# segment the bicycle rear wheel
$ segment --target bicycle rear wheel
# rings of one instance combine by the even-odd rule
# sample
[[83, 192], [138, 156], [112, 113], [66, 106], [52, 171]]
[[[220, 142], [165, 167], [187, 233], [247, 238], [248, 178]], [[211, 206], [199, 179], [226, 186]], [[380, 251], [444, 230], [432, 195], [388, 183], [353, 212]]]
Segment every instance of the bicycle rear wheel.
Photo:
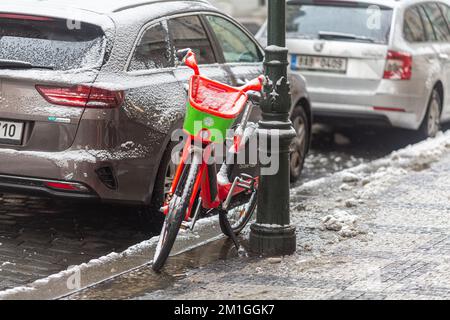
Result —
[[153, 260], [152, 269], [157, 272], [162, 269], [172, 249], [182, 223], [186, 215], [189, 205], [190, 200], [194, 191], [194, 186], [201, 167], [199, 159], [194, 154], [192, 164], [186, 165], [184, 169], [174, 195], [169, 205], [169, 210], [165, 219]]
[[225, 235], [231, 238], [231, 233], [230, 235], [229, 230], [226, 226], [226, 219], [231, 227], [232, 232], [236, 235], [242, 232], [242, 231], [251, 219], [256, 208], [257, 202], [257, 192], [255, 189], [250, 196], [249, 200], [245, 203], [232, 209], [228, 210], [227, 214], [219, 215], [219, 219], [221, 230]]

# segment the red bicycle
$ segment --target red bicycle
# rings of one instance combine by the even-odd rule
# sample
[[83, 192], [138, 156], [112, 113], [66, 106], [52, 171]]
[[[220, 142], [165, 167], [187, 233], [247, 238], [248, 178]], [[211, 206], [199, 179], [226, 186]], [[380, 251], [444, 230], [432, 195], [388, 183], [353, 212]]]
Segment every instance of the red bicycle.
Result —
[[247, 92], [254, 91], [259, 93], [262, 89], [263, 75], [241, 87], [232, 87], [201, 76], [194, 52], [188, 48], [177, 53], [185, 65], [193, 69], [195, 74], [190, 78], [189, 87], [189, 96], [183, 129], [189, 138], [185, 144], [171, 189], [161, 210], [166, 216], [154, 257], [152, 268], [156, 271], [160, 271], [169, 256], [183, 221], [189, 222], [191, 230], [203, 211], [218, 211], [221, 231], [233, 240], [237, 248], [239, 248], [236, 235], [240, 233], [250, 220], [256, 207], [257, 200], [258, 178], [245, 174], [240, 174], [230, 181], [233, 164], [223, 163], [217, 174], [212, 145], [217, 143], [224, 144], [228, 131], [235, 123], [238, 116], [243, 115], [233, 135], [233, 146], [227, 151], [232, 154], [237, 154], [244, 148], [249, 139], [255, 132], [255, 126], [250, 126], [249, 119], [254, 103], [248, 103], [249, 97]]

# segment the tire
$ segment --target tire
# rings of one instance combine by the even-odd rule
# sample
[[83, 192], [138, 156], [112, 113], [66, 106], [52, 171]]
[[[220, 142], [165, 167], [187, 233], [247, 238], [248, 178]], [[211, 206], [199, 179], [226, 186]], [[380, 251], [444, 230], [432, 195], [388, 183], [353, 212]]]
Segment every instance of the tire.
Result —
[[304, 165], [308, 149], [309, 138], [310, 132], [310, 128], [309, 119], [303, 107], [299, 106], [294, 109], [291, 118], [292, 123], [297, 134], [297, 137], [293, 139], [291, 146], [290, 163], [290, 179], [291, 183], [297, 182], [300, 178]]
[[176, 170], [176, 164], [172, 163], [172, 159], [171, 158], [173, 150], [177, 144], [176, 142], [170, 142], [165, 151], [161, 160], [156, 179], [155, 180], [151, 203], [150, 208], [159, 210], [163, 204], [166, 196], [170, 189]]
[[[234, 208], [228, 211], [226, 215], [219, 215], [219, 219], [221, 231], [228, 237], [232, 237], [225, 225], [226, 221], [224, 220], [227, 219], [230, 224], [232, 232], [236, 235], [240, 234], [245, 227], [251, 219], [256, 208], [257, 202], [257, 191], [254, 191], [251, 195], [248, 202], [240, 206]], [[239, 219], [235, 218], [239, 217]]]
[[437, 89], [435, 88], [432, 93], [428, 105], [426, 114], [424, 119], [419, 129], [420, 138], [425, 139], [436, 136], [436, 135], [440, 129], [440, 119], [442, 107], [442, 100], [440, 95]]
[[194, 188], [195, 183], [200, 169], [200, 163], [201, 159], [197, 159], [197, 161], [193, 161], [192, 165], [186, 165], [181, 177], [178, 187], [170, 203], [170, 208], [168, 213], [165, 218], [158, 243], [153, 260], [152, 269], [157, 272], [161, 270], [170, 254], [182, 223], [185, 217]]
[[139, 213], [142, 228], [146, 231], [159, 232], [164, 222], [164, 215], [160, 213], [160, 209], [162, 206], [170, 189], [176, 169], [176, 165], [171, 161], [172, 152], [177, 144], [176, 142], [170, 142], [165, 151], [161, 159], [154, 185], [151, 201], [149, 205], [141, 207]]

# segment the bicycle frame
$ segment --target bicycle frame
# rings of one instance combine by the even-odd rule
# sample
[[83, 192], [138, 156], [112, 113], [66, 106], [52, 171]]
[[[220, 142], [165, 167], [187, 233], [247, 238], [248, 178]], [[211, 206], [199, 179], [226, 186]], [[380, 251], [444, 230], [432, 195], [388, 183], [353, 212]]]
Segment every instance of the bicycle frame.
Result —
[[[201, 159], [200, 169], [195, 183], [194, 188], [187, 212], [185, 220], [187, 220], [191, 217], [193, 208], [200, 190], [200, 196], [202, 203], [202, 207], [206, 209], [218, 209], [227, 199], [230, 195], [230, 191], [233, 189], [231, 197], [237, 196], [247, 190], [237, 185], [233, 186], [233, 182], [222, 184], [218, 184], [217, 177], [216, 163], [211, 160], [213, 143], [195, 143], [197, 138], [190, 136], [183, 149], [182, 156], [174, 177], [170, 192], [171, 196], [175, 193], [184, 169], [190, 158], [196, 153]], [[238, 153], [245, 145], [241, 145], [243, 141], [242, 137], [237, 138], [235, 137], [233, 146], [229, 152]], [[238, 131], [245, 131], [245, 127], [248, 119], [246, 119], [251, 112], [251, 108], [248, 107], [243, 119], [238, 127]], [[255, 179], [255, 188], [258, 184], [258, 176]], [[166, 208], [169, 203], [165, 203]], [[168, 210], [164, 210], [166, 215]]]

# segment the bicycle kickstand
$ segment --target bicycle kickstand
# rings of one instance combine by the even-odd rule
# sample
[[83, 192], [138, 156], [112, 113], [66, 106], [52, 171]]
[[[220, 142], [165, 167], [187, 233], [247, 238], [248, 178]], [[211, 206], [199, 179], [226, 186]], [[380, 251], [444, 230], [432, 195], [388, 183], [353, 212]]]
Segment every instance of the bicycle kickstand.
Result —
[[[225, 227], [237, 250], [238, 252], [240, 249], [240, 247], [239, 242], [234, 232], [233, 231], [228, 219], [224, 218], [226, 219], [221, 219], [223, 222]], [[220, 210], [219, 215], [227, 215], [227, 211], [223, 210]]]

